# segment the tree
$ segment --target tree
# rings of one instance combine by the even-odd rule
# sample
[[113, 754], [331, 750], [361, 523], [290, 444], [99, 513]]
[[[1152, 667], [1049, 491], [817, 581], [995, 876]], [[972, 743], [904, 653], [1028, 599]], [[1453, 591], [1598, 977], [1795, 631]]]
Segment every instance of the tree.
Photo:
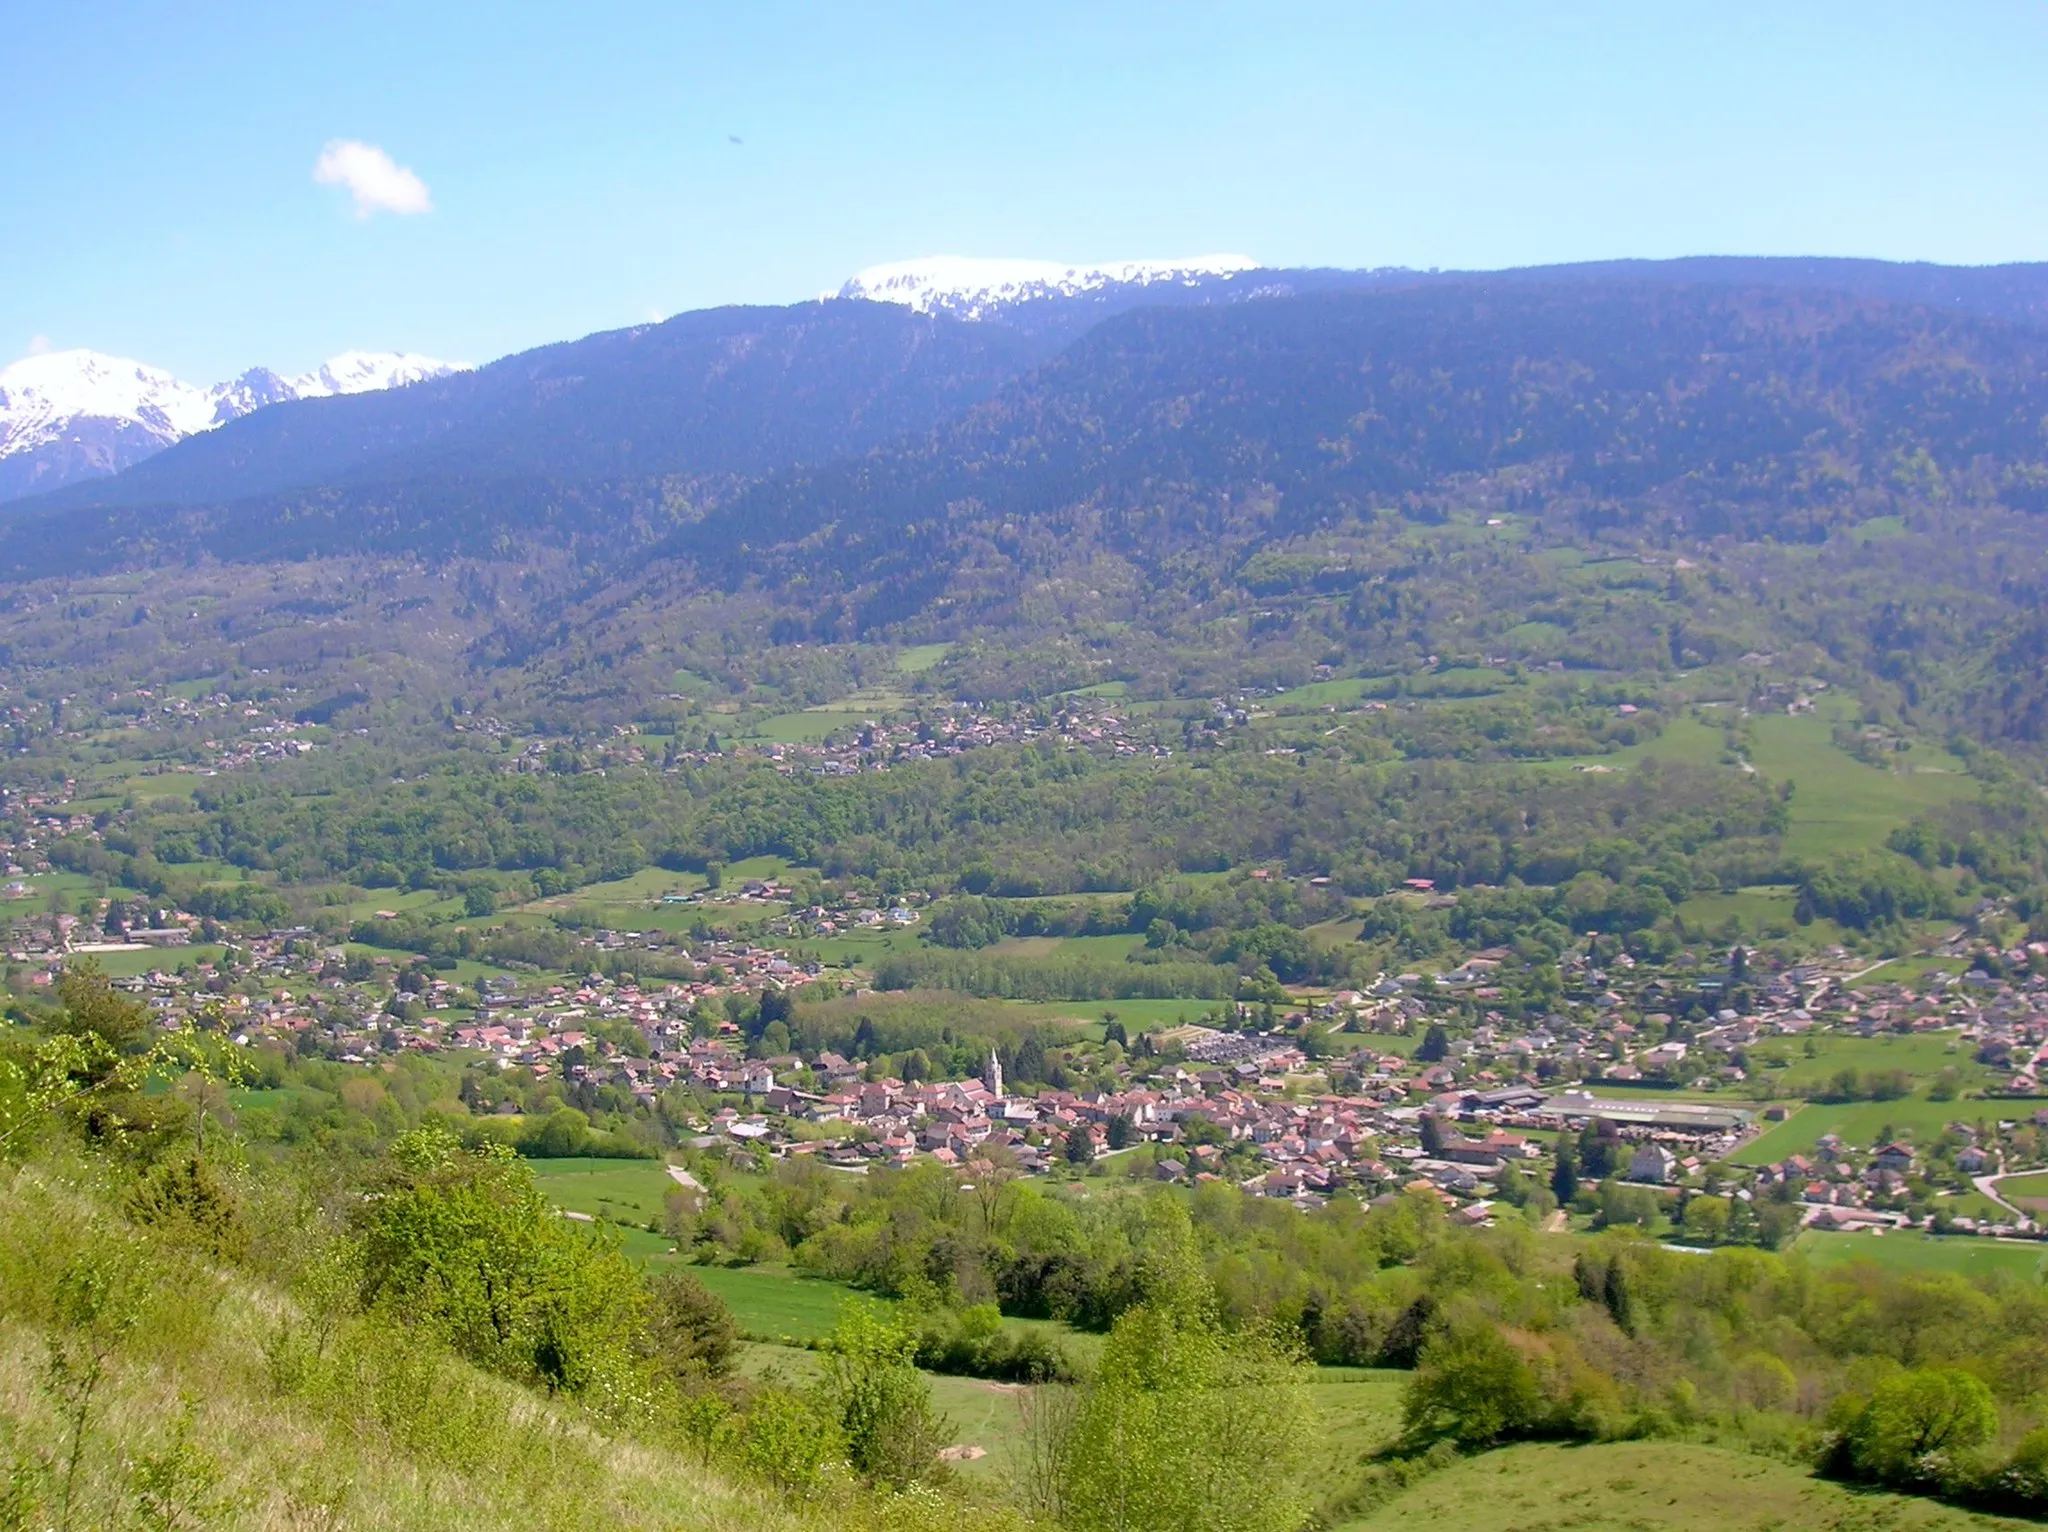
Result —
[[1851, 1458], [1859, 1471], [1885, 1482], [1909, 1482], [1929, 1475], [1928, 1458], [1968, 1451], [1991, 1439], [1998, 1430], [1998, 1414], [1988, 1387], [1974, 1375], [1955, 1368], [1909, 1370], [1879, 1386], [1851, 1425], [1847, 1437]]
[[1016, 1048], [1007, 1074], [1009, 1078], [1019, 1083], [1042, 1083], [1045, 1077], [1047, 1062], [1043, 1044], [1036, 1032], [1025, 1032]]
[[138, 1049], [151, 1023], [148, 1006], [114, 989], [95, 958], [88, 957], [67, 962], [55, 984], [64, 1011], [54, 1029], [63, 1034], [97, 1037], [118, 1054]]
[[1568, 1137], [1561, 1134], [1558, 1139], [1550, 1181], [1551, 1189], [1561, 1207], [1569, 1205], [1578, 1192], [1578, 1175], [1571, 1143]]
[[1420, 1145], [1424, 1154], [1433, 1158], [1440, 1156], [1443, 1150], [1443, 1135], [1440, 1121], [1434, 1113], [1424, 1112], [1420, 1119]]
[[1086, 1124], [1078, 1124], [1066, 1133], [1063, 1145], [1064, 1158], [1070, 1165], [1085, 1165], [1093, 1161], [1095, 1154], [1092, 1132]]
[[929, 1385], [914, 1364], [918, 1336], [909, 1326], [887, 1317], [873, 1304], [857, 1303], [846, 1307], [832, 1336], [820, 1386], [821, 1400], [845, 1436], [848, 1460], [867, 1480], [899, 1489], [932, 1476], [947, 1425], [932, 1409]]
[[717, 1380], [731, 1373], [739, 1334], [730, 1309], [695, 1276], [680, 1269], [669, 1269], [650, 1279], [646, 1334], [649, 1352], [664, 1372], [682, 1381]]
[[68, 1529], [72, 1523], [77, 1478], [87, 1442], [92, 1409], [115, 1352], [141, 1317], [145, 1291], [144, 1271], [137, 1249], [124, 1241], [110, 1238], [74, 1256], [59, 1273], [50, 1298], [55, 1325], [48, 1338], [48, 1353], [43, 1380], [63, 1422], [67, 1440], [59, 1488], [59, 1528]]
[[1412, 1437], [1449, 1439], [1467, 1446], [1485, 1446], [1532, 1431], [1541, 1420], [1545, 1405], [1535, 1375], [1518, 1350], [1488, 1321], [1474, 1319], [1458, 1321], [1426, 1342], [1403, 1398], [1404, 1427]]
[[1587, 1123], [1581, 1132], [1577, 1152], [1577, 1162], [1581, 1176], [1596, 1180], [1609, 1176], [1616, 1170], [1620, 1157], [1621, 1141], [1613, 1124], [1604, 1118]]
[[623, 1379], [631, 1369], [644, 1318], [648, 1293], [609, 1233], [586, 1233], [555, 1213], [527, 1167], [502, 1144], [466, 1151], [445, 1128], [429, 1125], [397, 1139], [379, 1183], [356, 1211], [363, 1252], [361, 1298], [366, 1309], [384, 1305], [394, 1317], [433, 1324], [468, 1358], [517, 1378], [543, 1383], [550, 1391], [581, 1392], [604, 1378]]
[[1275, 1330], [1255, 1325], [1227, 1334], [1217, 1317], [1214, 1292], [1202, 1275], [1187, 1212], [1176, 1200], [1163, 1198], [1148, 1212], [1146, 1300], [1125, 1311], [1113, 1326], [1098, 1366], [1047, 1445], [1057, 1518], [1074, 1532], [1294, 1532], [1307, 1510], [1301, 1478], [1316, 1416], [1306, 1388], [1306, 1364]]
[[1687, 1201], [1682, 1221], [1683, 1229], [1688, 1236], [1703, 1243], [1719, 1243], [1728, 1236], [1732, 1215], [1732, 1204], [1728, 1198], [1698, 1194]]
[[1106, 1145], [1111, 1151], [1121, 1150], [1130, 1146], [1135, 1137], [1135, 1125], [1128, 1114], [1118, 1113], [1110, 1118], [1106, 1126]]
[[1418, 1061], [1431, 1064], [1440, 1062], [1449, 1055], [1449, 1038], [1444, 1026], [1433, 1022], [1427, 1030], [1416, 1054]]

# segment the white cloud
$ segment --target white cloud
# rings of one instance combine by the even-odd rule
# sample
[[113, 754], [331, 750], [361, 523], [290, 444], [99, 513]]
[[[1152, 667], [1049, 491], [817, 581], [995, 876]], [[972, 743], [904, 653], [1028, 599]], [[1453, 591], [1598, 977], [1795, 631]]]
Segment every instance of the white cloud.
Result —
[[43, 334], [37, 334], [30, 339], [27, 349], [28, 356], [40, 356], [48, 354], [52, 348], [52, 344], [48, 336]]
[[352, 195], [356, 217], [365, 218], [380, 210], [404, 215], [424, 213], [433, 210], [428, 187], [412, 170], [398, 165], [382, 148], [352, 140], [334, 140], [326, 145], [314, 167], [314, 180], [323, 185], [344, 185]]

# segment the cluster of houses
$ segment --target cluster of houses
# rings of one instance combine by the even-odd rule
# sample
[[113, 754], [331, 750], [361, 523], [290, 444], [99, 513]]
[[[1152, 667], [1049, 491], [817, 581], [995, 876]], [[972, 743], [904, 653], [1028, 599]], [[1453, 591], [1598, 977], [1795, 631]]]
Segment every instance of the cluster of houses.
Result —
[[1060, 709], [1047, 718], [1021, 709], [1006, 715], [981, 711], [963, 703], [927, 709], [925, 716], [891, 721], [870, 720], [838, 730], [819, 743], [775, 743], [753, 747], [785, 772], [807, 771], [817, 775], [842, 776], [918, 762], [943, 759], [997, 746], [1050, 740], [1062, 746], [1120, 755], [1164, 753], [1163, 748], [1136, 742], [1126, 735], [1126, 721], [1110, 711], [1091, 706], [1088, 698], [1066, 699]]

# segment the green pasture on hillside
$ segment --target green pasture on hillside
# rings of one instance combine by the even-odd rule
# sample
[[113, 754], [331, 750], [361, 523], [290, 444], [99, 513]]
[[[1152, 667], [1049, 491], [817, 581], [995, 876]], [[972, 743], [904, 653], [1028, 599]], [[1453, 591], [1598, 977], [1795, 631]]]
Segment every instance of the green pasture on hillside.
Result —
[[1310, 1498], [1321, 1505], [1338, 1497], [1355, 1484], [1361, 1462], [1398, 1436], [1401, 1429], [1401, 1398], [1410, 1374], [1393, 1370], [1338, 1367], [1314, 1369], [1312, 1399], [1321, 1419], [1321, 1431], [1309, 1478]]
[[1300, 707], [1340, 706], [1360, 700], [1371, 690], [1384, 690], [1384, 682], [1370, 678], [1354, 677], [1311, 682], [1260, 701], [1259, 706], [1265, 709]]
[[806, 954], [814, 954], [818, 960], [830, 966], [870, 968], [888, 956], [921, 950], [923, 946], [918, 927], [907, 928], [884, 927], [871, 929], [861, 929], [833, 936], [796, 938], [789, 941], [789, 946]]
[[632, 904], [657, 901], [668, 893], [700, 893], [707, 884], [701, 874], [648, 866], [624, 878], [588, 884], [569, 893], [535, 901], [531, 908], [544, 909], [563, 908], [575, 903]]
[[749, 1336], [814, 1340], [830, 1334], [837, 1324], [842, 1307], [850, 1301], [866, 1301], [893, 1305], [893, 1300], [875, 1298], [839, 1283], [798, 1273], [785, 1265], [762, 1264], [742, 1267], [690, 1265], [687, 1270], [727, 1304], [741, 1330]]
[[212, 944], [196, 944], [185, 947], [147, 948], [141, 950], [84, 954], [96, 962], [110, 978], [136, 977], [153, 971], [174, 972], [182, 965], [196, 966], [203, 963], [218, 963], [224, 957], [224, 947]]
[[1041, 958], [1054, 957], [1122, 961], [1143, 944], [1143, 937], [1135, 934], [1119, 933], [1107, 935], [1063, 937], [1055, 936], [1008, 937], [983, 950], [990, 956]]
[[1881, 847], [1892, 831], [1916, 815], [1976, 797], [1977, 788], [1959, 760], [1923, 741], [1900, 758], [1907, 764], [1900, 770], [1883, 770], [1864, 764], [1832, 744], [1832, 719], [1818, 712], [1798, 715], [1761, 715], [1751, 719], [1750, 761], [1775, 784], [1795, 783], [1786, 849], [1793, 857], [1816, 857]]
[[1671, 1441], [1572, 1446], [1545, 1444], [1513, 1446], [1459, 1460], [1357, 1518], [1339, 1522], [1332, 1532], [1412, 1532], [1418, 1528], [1454, 1528], [1461, 1532], [1711, 1532], [1981, 1532], [2017, 1524], [1948, 1507], [1929, 1500], [1848, 1488], [1814, 1478], [1807, 1470], [1775, 1459]]
[[1723, 732], [1720, 728], [1704, 724], [1689, 715], [1670, 720], [1658, 735], [1611, 752], [1535, 763], [1553, 768], [1598, 767], [1625, 768], [1651, 757], [1665, 763], [1708, 767], [1716, 765], [1726, 750]]
[[550, 1159], [534, 1158], [526, 1162], [539, 1186], [555, 1206], [622, 1223], [644, 1224], [662, 1219], [666, 1196], [678, 1186], [660, 1160], [574, 1157]]
[[1680, 904], [1677, 911], [1689, 931], [1719, 933], [1731, 919], [1736, 922], [1744, 936], [1753, 939], [1784, 940], [1796, 937], [1801, 947], [1809, 949], [1839, 944], [1847, 933], [1831, 919], [1817, 919], [1802, 927], [1795, 922], [1795, 891], [1790, 885], [1751, 885], [1731, 893], [1711, 892], [1692, 895]]
[[756, 720], [743, 737], [751, 741], [766, 743], [817, 743], [840, 729], [858, 727], [877, 718], [878, 710], [864, 711], [801, 711], [773, 715]]

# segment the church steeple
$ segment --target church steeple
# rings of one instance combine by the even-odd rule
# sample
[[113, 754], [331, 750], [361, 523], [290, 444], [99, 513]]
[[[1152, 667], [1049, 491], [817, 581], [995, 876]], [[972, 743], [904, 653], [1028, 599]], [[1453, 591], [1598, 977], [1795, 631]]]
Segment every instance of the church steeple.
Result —
[[1002, 1099], [1004, 1091], [1002, 1068], [995, 1049], [991, 1046], [983, 1076], [983, 1082], [995, 1098]]

